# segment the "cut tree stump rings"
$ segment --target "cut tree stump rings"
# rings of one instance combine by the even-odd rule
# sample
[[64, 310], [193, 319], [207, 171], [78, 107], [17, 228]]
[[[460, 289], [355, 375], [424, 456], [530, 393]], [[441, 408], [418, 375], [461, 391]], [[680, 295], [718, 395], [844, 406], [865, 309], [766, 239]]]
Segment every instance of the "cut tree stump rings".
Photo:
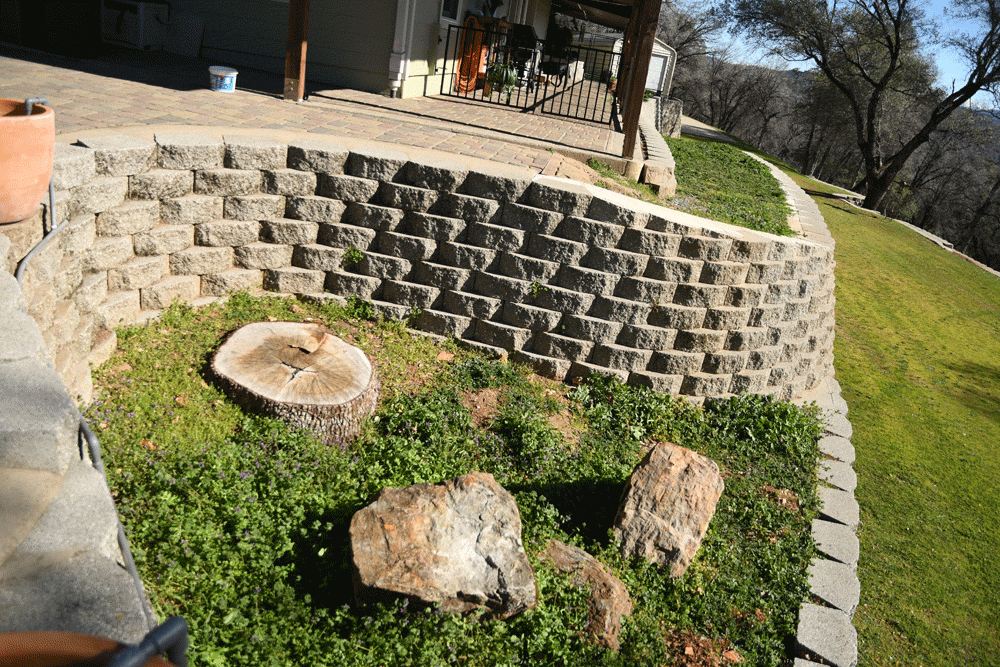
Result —
[[358, 434], [363, 420], [374, 412], [377, 401], [379, 383], [375, 370], [364, 352], [339, 338], [322, 324], [302, 322], [259, 322], [246, 325], [235, 331], [216, 352], [212, 362], [212, 369], [223, 385], [243, 408], [280, 418], [290, 425], [312, 431], [326, 444], [349, 441]]

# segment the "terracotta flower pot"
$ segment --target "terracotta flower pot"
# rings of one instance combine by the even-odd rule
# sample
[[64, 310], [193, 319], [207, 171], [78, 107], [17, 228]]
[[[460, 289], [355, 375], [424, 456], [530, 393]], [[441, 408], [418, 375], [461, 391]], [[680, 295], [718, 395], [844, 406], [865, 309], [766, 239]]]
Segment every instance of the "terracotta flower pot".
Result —
[[[61, 632], [38, 631], [40, 632], [27, 632], [0, 633], [0, 665], [16, 665], [20, 667], [53, 667], [70, 665], [93, 667], [101, 667], [111, 661], [125, 646], [113, 641], [93, 636]], [[157, 656], [146, 663], [145, 667], [171, 667], [169, 663]]]
[[30, 117], [26, 115], [23, 101], [0, 98], [0, 224], [16, 222], [29, 217], [44, 198], [51, 178], [54, 152], [54, 112], [50, 107], [35, 104]]

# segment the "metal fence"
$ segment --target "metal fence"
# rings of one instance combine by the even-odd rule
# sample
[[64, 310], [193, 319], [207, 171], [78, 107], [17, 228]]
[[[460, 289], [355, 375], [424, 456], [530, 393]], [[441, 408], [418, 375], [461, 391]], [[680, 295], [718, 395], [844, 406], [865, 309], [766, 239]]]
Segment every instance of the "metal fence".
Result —
[[601, 49], [548, 42], [537, 39], [529, 26], [503, 26], [495, 24], [482, 28], [463, 26], [450, 26], [447, 34], [441, 94], [471, 99], [554, 115], [610, 124], [614, 108], [614, 99], [611, 79], [617, 66], [618, 55]]

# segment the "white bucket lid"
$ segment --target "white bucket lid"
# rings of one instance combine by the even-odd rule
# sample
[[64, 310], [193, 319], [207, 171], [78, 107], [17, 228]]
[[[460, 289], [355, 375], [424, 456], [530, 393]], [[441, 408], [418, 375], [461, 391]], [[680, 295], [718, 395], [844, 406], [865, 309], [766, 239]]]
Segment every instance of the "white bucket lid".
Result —
[[209, 71], [212, 75], [219, 76], [234, 76], [238, 74], [237, 70], [229, 67], [223, 66], [209, 66]]

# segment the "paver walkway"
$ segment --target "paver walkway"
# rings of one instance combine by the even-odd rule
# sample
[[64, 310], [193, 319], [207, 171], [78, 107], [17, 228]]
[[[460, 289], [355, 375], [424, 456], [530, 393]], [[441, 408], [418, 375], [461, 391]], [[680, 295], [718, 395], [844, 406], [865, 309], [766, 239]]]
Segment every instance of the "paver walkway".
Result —
[[623, 135], [599, 124], [528, 113], [501, 106], [440, 96], [402, 100], [353, 90], [317, 90], [304, 102], [294, 103], [281, 100], [282, 79], [279, 75], [242, 70], [237, 78], [238, 90], [230, 95], [209, 90], [207, 68], [213, 62], [160, 52], [113, 50], [99, 60], [63, 57], [12, 46], [0, 46], [0, 96], [18, 99], [30, 96], [46, 97], [55, 110], [57, 135], [102, 128], [176, 124], [314, 132], [434, 149], [525, 167], [541, 172], [555, 151], [583, 160], [592, 155], [608, 159], [620, 157]]

